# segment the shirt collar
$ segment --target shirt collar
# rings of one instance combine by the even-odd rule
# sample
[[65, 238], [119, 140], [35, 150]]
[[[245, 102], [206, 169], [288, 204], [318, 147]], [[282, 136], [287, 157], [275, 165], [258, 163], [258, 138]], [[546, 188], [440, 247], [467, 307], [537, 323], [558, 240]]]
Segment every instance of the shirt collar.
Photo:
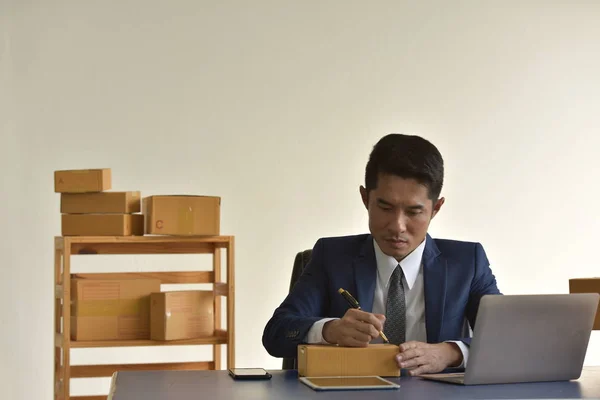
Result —
[[[426, 240], [423, 240], [423, 242], [401, 261], [400, 265], [403, 271], [406, 282], [408, 286], [408, 291], [412, 288], [417, 278], [421, 266], [423, 253], [425, 248]], [[392, 274], [399, 262], [393, 257], [384, 254], [374, 239], [373, 240], [376, 260], [379, 277], [386, 287]]]

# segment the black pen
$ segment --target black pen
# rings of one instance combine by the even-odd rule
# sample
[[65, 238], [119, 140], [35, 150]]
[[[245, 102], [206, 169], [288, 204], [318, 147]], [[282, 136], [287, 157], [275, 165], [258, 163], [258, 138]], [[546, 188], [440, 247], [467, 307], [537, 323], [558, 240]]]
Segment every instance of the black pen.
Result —
[[[361, 310], [361, 308], [358, 302], [349, 292], [342, 288], [341, 287], [338, 291], [346, 300], [348, 303], [352, 308]], [[386, 343], [389, 343], [389, 341], [385, 334], [381, 331], [380, 330], [379, 334]]]

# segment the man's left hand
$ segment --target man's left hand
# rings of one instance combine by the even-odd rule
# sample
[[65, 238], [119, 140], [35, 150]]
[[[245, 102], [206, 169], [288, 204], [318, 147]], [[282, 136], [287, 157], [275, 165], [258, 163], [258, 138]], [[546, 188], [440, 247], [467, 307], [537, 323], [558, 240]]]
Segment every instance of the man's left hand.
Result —
[[462, 353], [459, 347], [454, 343], [443, 343], [431, 344], [414, 341], [410, 341], [400, 345], [400, 351], [396, 358], [400, 368], [406, 368], [411, 369], [408, 373], [412, 376], [428, 373], [436, 373], [452, 366], [459, 366], [462, 362]]

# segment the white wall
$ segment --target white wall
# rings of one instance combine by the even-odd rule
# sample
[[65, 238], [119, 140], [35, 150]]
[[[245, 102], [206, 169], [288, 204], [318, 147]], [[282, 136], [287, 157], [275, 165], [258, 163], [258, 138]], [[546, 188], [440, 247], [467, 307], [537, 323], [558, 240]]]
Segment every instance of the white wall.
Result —
[[[109, 2], [6, 0], [0, 11], [0, 118], [3, 182], [0, 243], [3, 259], [0, 287], [0, 380], [6, 399], [51, 399], [52, 384], [52, 236], [59, 234], [59, 197], [53, 191], [53, 170], [68, 168], [112, 167], [115, 190], [141, 190], [143, 194], [186, 193], [222, 195], [222, 233], [236, 235], [237, 287], [237, 366], [279, 368], [281, 362], [268, 356], [261, 344], [262, 327], [285, 295], [295, 252], [312, 246], [317, 237], [365, 232], [367, 220], [358, 195], [369, 150], [379, 137], [390, 132], [421, 133], [439, 146], [447, 162], [446, 205], [430, 230], [435, 236], [482, 241], [504, 293], [566, 293], [570, 277], [598, 275], [596, 248], [600, 223], [595, 212], [600, 173], [597, 161], [600, 123], [600, 54], [598, 50], [600, 3], [587, 1], [442, 2], [358, 1], [129, 1]], [[75, 362], [130, 362], [210, 358], [208, 349], [166, 349], [119, 351], [80, 350], [72, 355]], [[78, 259], [74, 268], [126, 269], [192, 267], [195, 258], [146, 257]], [[104, 392], [106, 381], [74, 382], [76, 393]], [[594, 334], [586, 363], [600, 365], [600, 335]]]

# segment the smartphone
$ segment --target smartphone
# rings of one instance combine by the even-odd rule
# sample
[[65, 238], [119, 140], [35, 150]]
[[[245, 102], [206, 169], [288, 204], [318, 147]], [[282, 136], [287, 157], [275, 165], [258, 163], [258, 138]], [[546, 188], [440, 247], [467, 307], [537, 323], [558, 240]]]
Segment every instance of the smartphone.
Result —
[[231, 377], [236, 380], [266, 380], [271, 379], [272, 375], [265, 370], [261, 368], [234, 368], [228, 370]]

